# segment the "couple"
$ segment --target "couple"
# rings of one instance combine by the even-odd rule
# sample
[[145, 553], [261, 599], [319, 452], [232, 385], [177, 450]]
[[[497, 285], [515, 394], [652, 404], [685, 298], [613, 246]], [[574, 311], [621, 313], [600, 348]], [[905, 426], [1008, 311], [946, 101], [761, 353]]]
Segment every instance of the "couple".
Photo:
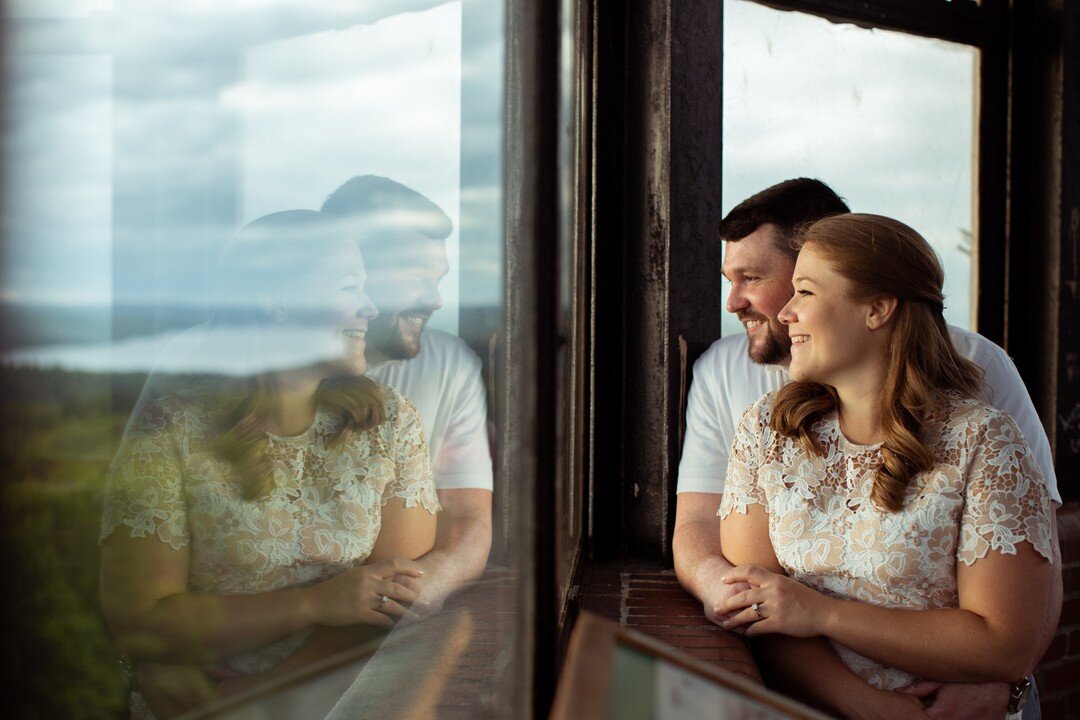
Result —
[[[725, 246], [724, 275], [732, 283], [728, 306], [745, 323], [746, 336], [718, 341], [695, 365], [682, 461], [674, 547], [678, 577], [716, 623], [748, 634], [774, 677], [789, 690], [834, 713], [853, 718], [1002, 717], [1019, 713], [1030, 693], [1027, 676], [1049, 641], [1060, 605], [1060, 568], [1051, 503], [1058, 502], [1046, 440], [1015, 369], [1003, 352], [979, 336], [947, 326], [942, 316], [942, 269], [927, 241], [903, 224], [880, 216], [851, 214], [839, 197], [818, 180], [797, 179], [771, 187], [736, 206], [720, 226]], [[1030, 703], [1024, 717], [1037, 717], [1037, 703]]]
[[491, 466], [479, 362], [458, 339], [423, 326], [441, 303], [437, 283], [447, 270], [445, 246], [451, 222], [428, 198], [383, 177], [353, 178], [328, 198], [321, 211], [295, 210], [266, 215], [244, 227], [221, 255], [215, 317], [173, 342], [162, 361], [176, 368], [178, 355], [228, 370], [208, 379], [150, 379], [110, 471], [102, 528], [102, 593], [105, 615], [121, 648], [134, 664], [132, 707], [135, 717], [168, 716], [277, 678], [379, 634], [405, 615], [435, 611], [450, 591], [482, 573], [490, 543]]

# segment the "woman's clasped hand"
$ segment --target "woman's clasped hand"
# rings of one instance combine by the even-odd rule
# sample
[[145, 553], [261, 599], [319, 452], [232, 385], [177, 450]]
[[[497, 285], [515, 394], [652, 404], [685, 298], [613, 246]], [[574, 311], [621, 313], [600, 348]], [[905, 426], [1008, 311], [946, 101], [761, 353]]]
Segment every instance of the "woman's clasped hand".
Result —
[[729, 629], [747, 625], [745, 634], [749, 636], [776, 633], [797, 637], [813, 637], [822, 634], [830, 613], [839, 601], [825, 595], [796, 580], [755, 565], [740, 565], [727, 572], [722, 579], [727, 584], [747, 582], [751, 589], [735, 594], [722, 604], [719, 614], [728, 616], [720, 625]]
[[391, 628], [397, 619], [405, 615], [417, 598], [416, 593], [392, 579], [396, 576], [421, 577], [424, 573], [415, 561], [403, 558], [389, 558], [369, 565], [365, 565], [348, 570], [310, 588], [316, 616], [320, 624], [331, 626], [346, 626], [358, 624], [368, 624]]

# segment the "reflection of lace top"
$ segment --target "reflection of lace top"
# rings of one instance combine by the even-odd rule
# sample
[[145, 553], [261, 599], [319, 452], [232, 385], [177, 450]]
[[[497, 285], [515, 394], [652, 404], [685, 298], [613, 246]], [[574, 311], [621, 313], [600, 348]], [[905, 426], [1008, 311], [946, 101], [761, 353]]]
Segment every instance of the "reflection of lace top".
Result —
[[[724, 518], [734, 510], [743, 514], [752, 503], [766, 506], [769, 518], [769, 535], [777, 558], [787, 574], [820, 591], [836, 596], [885, 606], [918, 609], [958, 607], [956, 560], [969, 566], [992, 550], [1015, 555], [1018, 543], [1027, 539], [1042, 556], [1051, 558], [1049, 499], [1032, 455], [1012, 419], [982, 402], [949, 395], [929, 414], [922, 436], [938, 459], [938, 464], [911, 480], [903, 511], [891, 513], [877, 509], [870, 499], [873, 476], [881, 461], [880, 445], [858, 446], [844, 439], [834, 412], [817, 421], [812, 429], [825, 451], [823, 458], [805, 452], [797, 440], [780, 436], [768, 427], [774, 396], [771, 392], [749, 408], [742, 418], [733, 445], [725, 492], [719, 513]], [[894, 689], [915, 679], [896, 668], [888, 668], [837, 645], [846, 664], [877, 688]]]
[[[248, 502], [240, 496], [238, 475], [231, 466], [215, 457], [210, 448], [214, 425], [207, 402], [180, 394], [170, 395], [148, 406], [132, 425], [109, 471], [101, 536], [103, 540], [123, 523], [134, 537], [154, 535], [175, 549], [191, 548], [189, 588], [196, 593], [250, 594], [320, 581], [365, 562], [380, 531], [381, 508], [391, 498], [402, 498], [408, 507], [421, 505], [433, 514], [439, 509], [422, 424], [412, 405], [398, 393], [386, 389], [386, 421], [374, 429], [355, 435], [334, 450], [327, 447], [336, 420], [320, 410], [308, 431], [293, 437], [266, 436], [276, 487], [267, 497]], [[246, 672], [265, 670], [266, 662], [256, 662]]]

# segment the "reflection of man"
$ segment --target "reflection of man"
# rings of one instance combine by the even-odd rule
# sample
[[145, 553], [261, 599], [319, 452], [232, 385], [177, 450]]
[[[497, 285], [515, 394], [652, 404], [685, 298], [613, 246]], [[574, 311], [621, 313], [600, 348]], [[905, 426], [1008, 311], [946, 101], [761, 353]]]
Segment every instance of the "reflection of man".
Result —
[[451, 590], [483, 573], [491, 541], [492, 467], [487, 433], [486, 398], [480, 375], [480, 361], [459, 338], [425, 326], [433, 313], [443, 306], [438, 284], [448, 271], [445, 241], [452, 229], [450, 220], [440, 208], [424, 196], [387, 178], [370, 175], [350, 179], [325, 201], [322, 211], [346, 217], [353, 224], [367, 269], [367, 293], [379, 309], [379, 316], [368, 324], [367, 345], [368, 376], [399, 391], [417, 406], [428, 437], [437, 492], [443, 511], [439, 514], [436, 547], [420, 561], [426, 571], [423, 579], [401, 578], [401, 582], [421, 592], [421, 611], [438, 608]]
[[[682, 585], [702, 601], [708, 619], [719, 622], [715, 608], [730, 596], [746, 588], [722, 583], [720, 578], [731, 566], [721, 554], [718, 513], [735, 426], [745, 409], [764, 394], [782, 387], [788, 380], [786, 368], [790, 360], [790, 339], [777, 314], [794, 293], [791, 279], [797, 253], [788, 244], [797, 226], [830, 215], [850, 211], [840, 198], [820, 181], [796, 178], [768, 188], [740, 203], [720, 222], [719, 235], [725, 242], [723, 275], [732, 284], [726, 308], [737, 315], [747, 332], [716, 341], [696, 363], [687, 408], [685, 443], [680, 464], [675, 533], [673, 543], [676, 571]], [[1048, 441], [1025, 388], [1011, 360], [1000, 348], [977, 334], [949, 326], [957, 350], [984, 368], [989, 402], [1013, 416], [1034, 451], [1054, 501], [1060, 504]], [[1002, 716], [1011, 691], [1007, 684], [924, 686], [913, 689], [937, 694], [929, 716], [976, 718]], [[787, 678], [799, 691], [829, 707], [843, 692], [842, 679], [855, 677], [824, 643], [817, 647], [803, 645], [807, 660], [803, 678]], [[1050, 607], [1061, 609], [1060, 564], [1055, 523], [1054, 536], [1056, 580]], [[1057, 609], [1045, 625], [1043, 650], [1048, 645], [1057, 623]], [[1024, 718], [1037, 717], [1037, 703], [1031, 704]]]

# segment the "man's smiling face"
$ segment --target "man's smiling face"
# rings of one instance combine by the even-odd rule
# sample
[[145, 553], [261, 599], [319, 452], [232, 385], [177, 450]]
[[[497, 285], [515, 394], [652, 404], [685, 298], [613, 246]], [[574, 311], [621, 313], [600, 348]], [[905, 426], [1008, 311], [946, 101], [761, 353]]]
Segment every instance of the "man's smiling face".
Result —
[[764, 224], [743, 238], [725, 242], [722, 272], [731, 285], [725, 309], [735, 314], [745, 327], [749, 341], [748, 355], [754, 362], [768, 364], [787, 364], [790, 360], [790, 341], [786, 327], [777, 319], [777, 315], [793, 294], [792, 278], [795, 262], [776, 246], [774, 239], [777, 228], [771, 224]]
[[367, 293], [379, 309], [378, 317], [370, 321], [367, 336], [369, 352], [374, 360], [385, 359], [396, 360], [413, 358], [420, 352], [420, 336], [432, 314], [442, 307], [443, 301], [437, 286], [449, 270], [444, 241], [430, 239], [414, 232], [402, 232], [384, 245], [370, 250], [365, 257], [368, 267]]

